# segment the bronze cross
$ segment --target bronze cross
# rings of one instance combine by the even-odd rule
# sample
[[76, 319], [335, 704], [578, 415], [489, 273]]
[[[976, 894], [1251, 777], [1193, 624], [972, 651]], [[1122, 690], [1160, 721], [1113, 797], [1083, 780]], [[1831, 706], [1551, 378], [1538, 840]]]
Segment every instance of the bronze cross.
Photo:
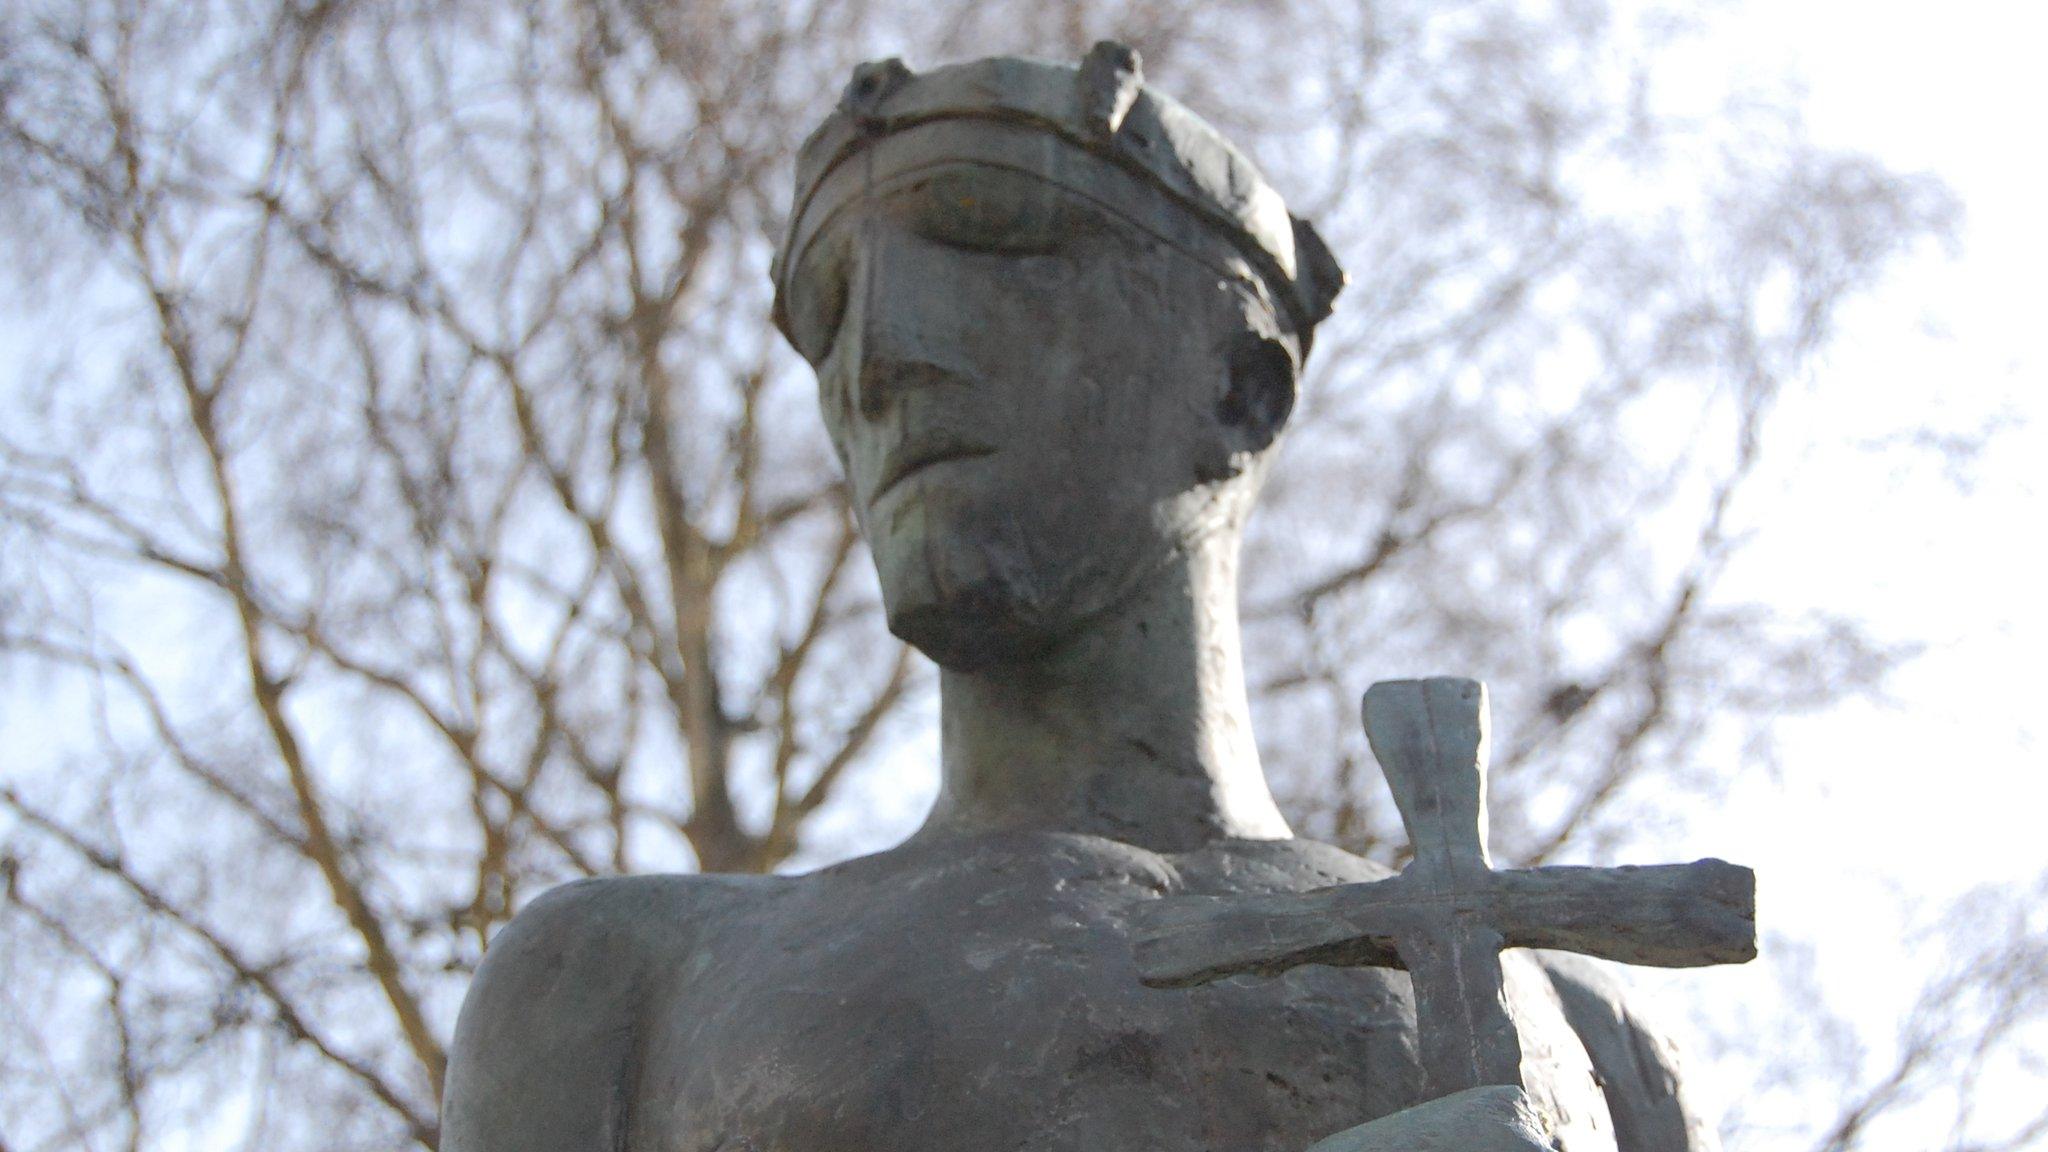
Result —
[[1680, 865], [1493, 870], [1487, 849], [1485, 801], [1489, 719], [1485, 686], [1472, 680], [1441, 678], [1376, 683], [1364, 697], [1364, 719], [1370, 745], [1385, 771], [1413, 846], [1412, 862], [1394, 878], [1298, 893], [1171, 897], [1140, 909], [1134, 950], [1141, 976], [1151, 986], [1187, 986], [1241, 973], [1274, 974], [1309, 963], [1404, 967], [1414, 988], [1426, 1094], [1430, 1099], [1485, 1084], [1522, 1085], [1520, 1045], [1507, 1003], [1498, 953], [1508, 947], [1561, 949], [1632, 964], [1684, 967], [1743, 962], [1755, 957], [1754, 872], [1713, 858]]

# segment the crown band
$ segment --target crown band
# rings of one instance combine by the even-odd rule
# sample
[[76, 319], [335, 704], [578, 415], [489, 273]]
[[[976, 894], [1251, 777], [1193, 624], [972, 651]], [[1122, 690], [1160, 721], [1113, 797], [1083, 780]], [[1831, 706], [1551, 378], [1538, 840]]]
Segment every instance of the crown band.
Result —
[[[1088, 173], [1085, 165], [1106, 165], [1140, 178], [1229, 240], [1257, 271], [1300, 335], [1305, 353], [1312, 328], [1326, 316], [1345, 277], [1311, 225], [1289, 215], [1282, 200], [1253, 164], [1208, 124], [1171, 98], [1143, 87], [1135, 52], [1104, 41], [1079, 68], [1006, 56], [954, 65], [916, 76], [896, 59], [860, 66], [835, 112], [812, 135], [799, 153], [795, 200], [787, 234], [774, 262], [777, 323], [787, 329], [785, 298], [796, 263], [839, 197], [819, 194], [848, 160], [890, 137], [949, 121], [981, 121], [1024, 130], [991, 135], [996, 166], [1020, 168], [1085, 195], [1105, 181]], [[991, 150], [963, 144], [957, 135], [943, 148], [971, 153], [956, 158], [973, 161]], [[1017, 143], [1026, 136], [1047, 137], [1041, 148]]]

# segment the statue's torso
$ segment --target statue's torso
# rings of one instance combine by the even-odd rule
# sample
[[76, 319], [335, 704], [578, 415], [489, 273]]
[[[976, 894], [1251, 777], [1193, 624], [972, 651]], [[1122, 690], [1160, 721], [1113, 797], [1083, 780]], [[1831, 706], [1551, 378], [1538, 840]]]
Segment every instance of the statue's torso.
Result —
[[[704, 909], [689, 930], [687, 954], [664, 960], [637, 1043], [627, 1144], [651, 1152], [961, 1152], [995, 1150], [1299, 1152], [1317, 1139], [1418, 1101], [1412, 1003], [1403, 972], [1303, 967], [1277, 979], [1237, 978], [1193, 990], [1157, 990], [1138, 982], [1128, 946], [1129, 912], [1169, 891], [1217, 892], [1301, 889], [1383, 876], [1379, 867], [1313, 842], [1238, 843], [1168, 858], [1095, 837], [1019, 835], [918, 844], [807, 876], [751, 884]], [[1563, 1027], [1534, 966], [1520, 964], [1523, 1028], [1537, 1032], [1531, 1054], [1552, 1063], [1545, 1092], [1582, 1124], [1607, 1129], [1606, 1115], [1583, 1052]]]

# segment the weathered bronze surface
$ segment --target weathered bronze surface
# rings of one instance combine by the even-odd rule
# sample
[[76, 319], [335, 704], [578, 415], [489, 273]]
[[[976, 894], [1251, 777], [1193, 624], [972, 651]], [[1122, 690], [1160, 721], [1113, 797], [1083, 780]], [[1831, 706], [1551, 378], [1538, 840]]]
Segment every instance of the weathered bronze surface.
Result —
[[[1290, 1152], [1423, 1099], [1409, 977], [1393, 969], [1316, 967], [1177, 990], [1143, 985], [1129, 946], [1135, 915], [1168, 894], [1263, 895], [1385, 879], [1385, 870], [1325, 845], [1293, 839], [1266, 786], [1249, 725], [1236, 619], [1238, 537], [1293, 405], [1298, 367], [1343, 278], [1310, 227], [1292, 218], [1253, 165], [1187, 110], [1143, 85], [1135, 55], [1110, 45], [1080, 68], [1001, 58], [916, 74], [894, 62], [865, 67], [802, 156], [788, 236], [776, 264], [777, 322], [818, 373], [821, 408], [874, 556], [890, 627], [940, 665], [943, 794], [922, 831], [904, 846], [803, 877], [629, 877], [576, 884], [536, 900], [491, 945], [458, 1025], [444, 1112], [446, 1152], [1081, 1152]], [[1670, 1047], [1640, 1027], [1598, 974], [1554, 972], [1513, 954], [1501, 966], [1523, 1039], [1529, 1108], [1573, 1152], [1707, 1148], [1711, 1137], [1677, 1093]]]

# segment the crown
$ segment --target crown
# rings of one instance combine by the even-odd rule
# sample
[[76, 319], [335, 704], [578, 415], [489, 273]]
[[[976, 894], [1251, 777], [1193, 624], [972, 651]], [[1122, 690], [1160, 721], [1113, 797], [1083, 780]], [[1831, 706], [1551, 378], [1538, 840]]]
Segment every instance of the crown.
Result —
[[[785, 327], [786, 281], [819, 226], [819, 190], [849, 160], [893, 135], [944, 122], [983, 121], [1050, 136], [1150, 184], [1227, 239], [1254, 267], [1291, 320], [1305, 352], [1313, 327], [1328, 315], [1346, 277], [1311, 224], [1288, 213], [1282, 199], [1253, 163], [1209, 124], [1177, 101], [1144, 85], [1139, 55], [1126, 45], [1104, 40], [1076, 67], [1025, 58], [995, 57], [914, 73], [897, 58], [857, 66], [836, 108], [802, 146], [797, 163], [795, 196], [787, 233], [775, 259], [776, 321]], [[984, 142], [976, 159], [1027, 168], [1058, 184], [1084, 180], [1088, 166], [1062, 162], [1047, 166], [1042, 148], [1008, 145], [1011, 155], [989, 158], [984, 152], [1007, 147], [1001, 139]]]

